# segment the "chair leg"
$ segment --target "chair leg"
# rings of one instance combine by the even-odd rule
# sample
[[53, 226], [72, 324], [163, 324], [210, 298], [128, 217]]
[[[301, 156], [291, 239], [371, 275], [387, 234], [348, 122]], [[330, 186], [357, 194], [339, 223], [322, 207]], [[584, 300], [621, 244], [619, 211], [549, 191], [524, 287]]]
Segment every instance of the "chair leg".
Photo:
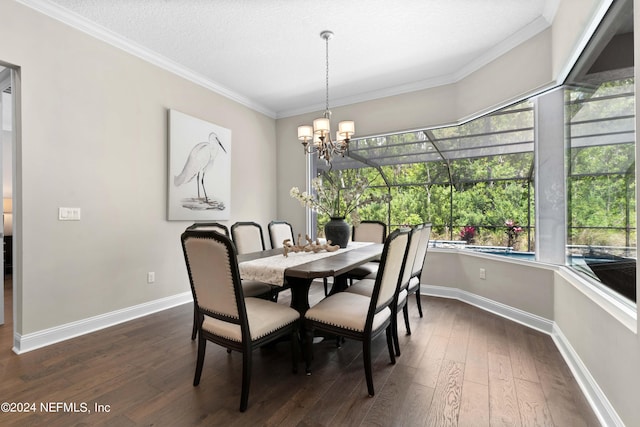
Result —
[[423, 316], [423, 313], [421, 303], [421, 298], [420, 289], [418, 286], [418, 289], [416, 291], [416, 297], [417, 305], [419, 313], [420, 318], [424, 317]]
[[194, 316], [193, 323], [191, 340], [195, 340], [195, 339], [197, 335], [197, 330], [198, 316], [197, 309], [194, 302]]
[[295, 375], [298, 370], [299, 348], [299, 342], [298, 329], [294, 327], [291, 337], [292, 364], [292, 371]]
[[393, 350], [393, 346], [392, 343], [393, 339], [392, 335], [391, 326], [389, 326], [386, 330], [387, 344], [390, 358], [391, 364], [395, 364], [396, 362]]
[[391, 328], [392, 338], [393, 345], [395, 346], [395, 352], [396, 356], [400, 356], [401, 355], [399, 346], [399, 342], [397, 330], [398, 329], [397, 324], [397, 311], [393, 312], [392, 314], [390, 328]]
[[311, 375], [311, 361], [313, 357], [313, 340], [314, 332], [312, 328], [307, 324], [306, 334], [306, 338], [305, 365], [306, 375]]
[[411, 330], [409, 320], [408, 308], [408, 304], [406, 304], [403, 308], [403, 313], [405, 324], [406, 329], [406, 333], [407, 335], [411, 335]]
[[247, 409], [250, 384], [251, 380], [252, 354], [251, 348], [250, 350], [245, 349], [243, 352], [243, 363], [242, 382], [242, 386], [240, 407], [240, 411], [243, 412]]
[[206, 348], [206, 339], [199, 335], [198, 346], [197, 361], [195, 374], [194, 379], [193, 386], [198, 386], [200, 381], [203, 365]]
[[[369, 396], [373, 397], [375, 393], [374, 388], [372, 374], [372, 369], [371, 346], [371, 337], [363, 339], [363, 357], [367, 387]], [[387, 342], [389, 343], [389, 339]]]
[[328, 280], [325, 276], [323, 279], [324, 291], [325, 297], [328, 296]]

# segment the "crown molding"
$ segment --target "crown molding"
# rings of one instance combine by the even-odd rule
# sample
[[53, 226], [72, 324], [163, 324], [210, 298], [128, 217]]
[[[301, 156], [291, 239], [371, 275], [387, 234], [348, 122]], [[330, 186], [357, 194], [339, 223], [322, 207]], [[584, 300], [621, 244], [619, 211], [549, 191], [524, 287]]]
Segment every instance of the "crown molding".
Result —
[[46, 0], [15, 0], [18, 2], [49, 17], [113, 46], [198, 85], [258, 112], [275, 119], [276, 113], [262, 105], [219, 84], [163, 56], [158, 54], [72, 12]]

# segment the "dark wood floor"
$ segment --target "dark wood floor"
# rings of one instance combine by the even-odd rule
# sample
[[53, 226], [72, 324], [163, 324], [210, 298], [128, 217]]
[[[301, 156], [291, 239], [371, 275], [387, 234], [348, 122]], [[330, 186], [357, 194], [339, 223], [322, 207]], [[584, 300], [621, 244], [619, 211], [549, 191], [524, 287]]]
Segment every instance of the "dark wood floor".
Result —
[[[408, 426], [598, 426], [598, 421], [552, 341], [548, 336], [454, 300], [423, 297], [426, 317], [419, 319], [413, 299], [410, 308], [413, 334], [406, 337], [400, 328], [402, 354], [395, 365], [390, 365], [383, 335], [374, 344], [374, 370], [375, 398], [367, 397], [360, 343], [348, 341], [339, 350], [329, 341], [316, 344], [313, 375], [305, 376], [302, 362], [298, 375], [291, 374], [289, 344], [283, 343], [255, 351], [248, 412], [239, 413], [241, 356], [209, 344], [199, 387], [192, 387], [197, 345], [190, 340], [192, 306], [185, 305], [18, 356], [11, 352], [11, 321], [0, 327], [0, 401], [37, 404], [36, 413], [0, 413], [0, 426], [46, 425], [51, 426], [89, 425], [208, 426], [286, 425], [291, 426], [347, 425]], [[48, 402], [53, 409], [60, 402], [76, 405], [76, 413], [45, 413], [39, 405]], [[322, 297], [322, 285], [314, 286], [314, 301]], [[105, 412], [97, 413], [95, 404], [102, 405]], [[5, 298], [12, 296], [5, 288]], [[285, 294], [280, 303], [288, 302]]]

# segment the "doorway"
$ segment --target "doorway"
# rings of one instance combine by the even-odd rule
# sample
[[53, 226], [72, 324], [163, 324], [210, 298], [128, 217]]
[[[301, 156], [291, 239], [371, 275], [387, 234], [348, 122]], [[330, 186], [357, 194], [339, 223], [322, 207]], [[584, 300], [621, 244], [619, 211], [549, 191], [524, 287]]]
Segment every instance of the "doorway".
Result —
[[0, 65], [0, 185], [3, 194], [2, 228], [0, 228], [0, 235], [3, 245], [3, 256], [0, 260], [0, 269], [3, 273], [3, 290], [0, 294], [0, 334], [2, 346], [13, 342], [15, 323], [17, 311], [13, 279], [13, 231], [14, 227], [13, 214], [13, 205], [14, 195], [13, 186], [14, 166], [13, 168], [16, 135], [15, 104], [15, 70]]

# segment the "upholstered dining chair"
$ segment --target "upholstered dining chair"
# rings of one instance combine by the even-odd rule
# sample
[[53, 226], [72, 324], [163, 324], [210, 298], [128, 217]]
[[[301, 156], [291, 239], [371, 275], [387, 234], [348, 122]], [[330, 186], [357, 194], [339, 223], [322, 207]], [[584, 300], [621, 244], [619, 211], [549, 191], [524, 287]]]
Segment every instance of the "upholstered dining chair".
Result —
[[374, 390], [371, 359], [371, 352], [372, 340], [383, 332], [386, 332], [387, 345], [391, 364], [395, 363], [391, 319], [393, 311], [392, 306], [395, 302], [395, 297], [402, 267], [408, 246], [409, 234], [408, 230], [395, 230], [386, 240], [382, 254], [378, 276], [375, 283], [371, 297], [348, 292], [340, 292], [327, 297], [309, 309], [305, 315], [306, 339], [307, 349], [305, 353], [307, 374], [311, 374], [311, 362], [313, 355], [313, 336], [316, 331], [322, 331], [363, 342], [364, 367], [368, 392], [370, 396], [374, 396]]
[[215, 222], [207, 222], [197, 223], [197, 222], [186, 228], [186, 230], [191, 230], [214, 231], [223, 234], [228, 237], [230, 237], [229, 229], [226, 225]]
[[[380, 221], [366, 220], [360, 222], [360, 224], [352, 227], [352, 241], [379, 243], [384, 243], [387, 232], [386, 224]], [[359, 280], [364, 278], [369, 275], [375, 275], [379, 265], [379, 261], [371, 261], [356, 268], [347, 273], [350, 283], [353, 284], [353, 280]]]
[[249, 297], [245, 298], [241, 282], [234, 245], [229, 238], [217, 232], [209, 231], [187, 230], [181, 236], [182, 246], [192, 291], [198, 314], [198, 344], [197, 361], [193, 385], [199, 385], [203, 367], [207, 340], [243, 354], [242, 373], [242, 386], [240, 404], [240, 411], [246, 411], [251, 378], [252, 356], [253, 350], [288, 335], [291, 339], [293, 372], [297, 372], [298, 344], [297, 336], [300, 314], [292, 308], [263, 299]]
[[413, 263], [411, 278], [407, 290], [409, 295], [416, 293], [416, 301], [420, 317], [423, 318], [423, 312], [421, 302], [420, 286], [423, 267], [426, 258], [432, 226], [430, 223], [423, 224], [420, 236], [420, 241], [414, 264]]
[[[287, 239], [290, 239], [292, 245], [293, 244], [300, 243], [295, 240], [293, 229], [289, 222], [283, 221], [271, 221], [268, 225], [268, 230], [270, 238], [271, 248], [280, 248], [284, 246], [283, 242]], [[323, 279], [324, 291], [325, 296], [329, 295], [328, 294], [328, 280], [325, 276]]]
[[239, 254], [243, 254], [261, 251], [265, 250], [264, 240], [262, 228], [260, 225], [254, 222], [236, 222], [231, 227], [231, 233], [233, 241]]
[[295, 239], [293, 229], [290, 223], [283, 221], [271, 221], [268, 225], [268, 231], [272, 248], [281, 248], [285, 246], [283, 242], [287, 239], [291, 240], [290, 241], [292, 245], [297, 243]]
[[[399, 344], [397, 321], [397, 315], [402, 309], [407, 335], [411, 334], [408, 312], [407, 300], [408, 294], [408, 288], [412, 272], [412, 268], [414, 263], [420, 241], [419, 237], [422, 229], [422, 224], [411, 228], [409, 238], [409, 244], [406, 257], [403, 261], [401, 279], [398, 285], [398, 289], [396, 297], [396, 302], [393, 306], [392, 325], [393, 339], [395, 350], [395, 356], [401, 356]], [[357, 282], [348, 288], [347, 292], [355, 293], [367, 296], [371, 296], [375, 283], [375, 279], [365, 278]]]
[[[247, 297], [257, 297], [267, 299], [274, 299], [275, 294], [272, 286], [266, 283], [250, 280], [242, 280], [242, 284], [244, 295]], [[213, 231], [223, 234], [228, 237], [230, 237], [228, 228], [224, 225], [216, 222], [206, 223], [195, 223], [185, 229], [188, 230]], [[195, 340], [197, 333], [197, 310], [194, 302], [194, 320], [192, 328], [192, 334], [191, 339]]]
[[387, 229], [386, 224], [380, 221], [364, 220], [359, 225], [352, 228], [352, 241], [359, 241], [379, 243], [383, 243], [386, 237]]

